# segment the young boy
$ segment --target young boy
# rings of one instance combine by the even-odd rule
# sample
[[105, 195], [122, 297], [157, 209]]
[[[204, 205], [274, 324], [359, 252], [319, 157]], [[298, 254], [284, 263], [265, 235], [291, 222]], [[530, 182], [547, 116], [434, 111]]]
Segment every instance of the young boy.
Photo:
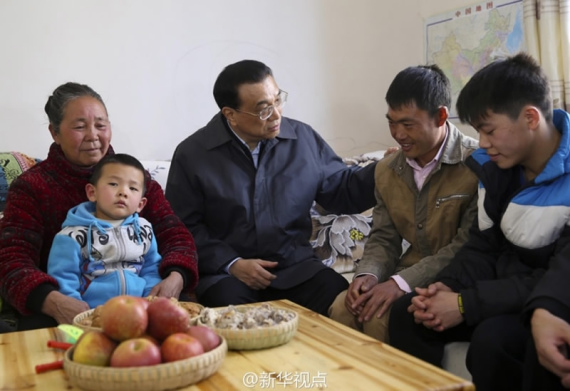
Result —
[[86, 190], [89, 201], [80, 204], [70, 210], [60, 232], [55, 236], [48, 261], [48, 273], [57, 279], [61, 293], [86, 302], [92, 308], [104, 303], [110, 298], [122, 294], [137, 296], [147, 296], [151, 290], [161, 279], [158, 273], [158, 268], [161, 258], [157, 251], [157, 245], [151, 224], [137, 215], [147, 203], [144, 194], [146, 189], [144, 167], [136, 158], [125, 154], [115, 154], [102, 159], [96, 166]]
[[[521, 389], [526, 348], [531, 333], [521, 319], [527, 300], [538, 295], [537, 304], [547, 295], [557, 296], [566, 303], [570, 303], [568, 289], [570, 246], [570, 115], [562, 110], [552, 110], [548, 79], [536, 62], [529, 55], [521, 54], [493, 62], [476, 73], [462, 90], [458, 99], [457, 108], [461, 121], [469, 123], [478, 131], [480, 148], [465, 161], [480, 179], [478, 216], [470, 232], [470, 239], [436, 278], [436, 283], [396, 301], [392, 310], [389, 329], [391, 343], [398, 348], [441, 367], [444, 343], [463, 339], [471, 342], [467, 357], [467, 365], [478, 390]], [[549, 308], [560, 309], [556, 304]]]

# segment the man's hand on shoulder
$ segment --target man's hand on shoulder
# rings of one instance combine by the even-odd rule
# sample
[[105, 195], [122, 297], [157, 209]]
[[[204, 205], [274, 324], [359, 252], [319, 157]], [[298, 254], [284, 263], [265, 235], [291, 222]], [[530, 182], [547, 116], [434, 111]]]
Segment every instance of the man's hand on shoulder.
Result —
[[386, 157], [395, 153], [399, 151], [400, 149], [400, 147], [396, 146], [392, 146], [387, 149], [383, 157]]
[[244, 283], [253, 290], [258, 290], [267, 288], [276, 277], [276, 276], [267, 270], [277, 266], [278, 262], [267, 261], [260, 259], [244, 259], [242, 258], [233, 263], [229, 270], [229, 273]]

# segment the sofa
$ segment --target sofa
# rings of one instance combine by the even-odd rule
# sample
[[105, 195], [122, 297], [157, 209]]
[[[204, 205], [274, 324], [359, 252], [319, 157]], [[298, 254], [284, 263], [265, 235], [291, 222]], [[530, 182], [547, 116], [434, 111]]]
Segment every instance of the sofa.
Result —
[[[313, 230], [311, 241], [317, 255], [325, 264], [344, 276], [349, 282], [352, 280], [357, 263], [361, 256], [372, 225], [372, 210], [367, 210], [359, 214], [345, 215], [337, 215], [329, 213], [315, 203], [311, 211], [311, 216], [313, 224]], [[10, 184], [17, 176], [41, 160], [19, 152], [0, 152], [0, 219], [5, 205], [7, 191]], [[457, 375], [467, 379], [472, 379], [465, 366], [465, 356], [468, 345], [467, 343], [452, 343], [447, 345], [444, 357], [444, 368]], [[166, 185], [170, 162], [165, 160], [141, 160], [141, 162], [151, 175], [164, 189]], [[357, 165], [364, 166], [384, 157], [384, 151], [376, 151], [370, 153], [343, 159], [347, 165]], [[405, 250], [406, 243], [402, 243]]]

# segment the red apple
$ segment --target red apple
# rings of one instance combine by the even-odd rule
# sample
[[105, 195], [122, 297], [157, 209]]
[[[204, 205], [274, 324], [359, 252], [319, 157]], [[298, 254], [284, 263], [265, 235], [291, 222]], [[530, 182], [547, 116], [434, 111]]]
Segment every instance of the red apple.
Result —
[[113, 353], [110, 360], [110, 367], [135, 367], [155, 365], [161, 363], [161, 352], [159, 346], [154, 343], [149, 339], [145, 338], [136, 338], [132, 339], [126, 340], [119, 344]]
[[147, 310], [150, 303], [146, 298], [142, 298], [141, 296], [141, 298], [137, 297], [137, 299], [139, 299], [142, 303], [146, 311], [146, 308]]
[[113, 352], [118, 344], [114, 341], [113, 341], [103, 333], [99, 331], [88, 331], [83, 333], [75, 345], [73, 353], [73, 361], [83, 364], [97, 366], [108, 366]]
[[219, 345], [221, 340], [218, 334], [213, 330], [205, 326], [198, 325], [196, 326], [191, 326], [187, 333], [193, 337], [199, 340], [203, 347], [205, 352], [207, 352], [213, 349]]
[[160, 346], [160, 342], [155, 338], [149, 335], [150, 334], [145, 334], [140, 337], [140, 338], [144, 338], [149, 340], [155, 344], [155, 345]]
[[148, 334], [161, 341], [170, 335], [176, 333], [186, 333], [190, 326], [190, 318], [189, 314], [186, 310], [179, 306], [169, 299], [164, 297], [160, 297], [152, 301], [147, 309], [148, 317]]
[[143, 335], [146, 331], [148, 323], [148, 317], [146, 308], [141, 299], [133, 296], [121, 295], [109, 299], [103, 306], [101, 310], [101, 325], [104, 333], [113, 339], [120, 341], [139, 337]]
[[174, 333], [166, 338], [161, 345], [162, 362], [170, 362], [184, 359], [196, 356], [204, 353], [204, 349], [199, 340], [185, 333]]

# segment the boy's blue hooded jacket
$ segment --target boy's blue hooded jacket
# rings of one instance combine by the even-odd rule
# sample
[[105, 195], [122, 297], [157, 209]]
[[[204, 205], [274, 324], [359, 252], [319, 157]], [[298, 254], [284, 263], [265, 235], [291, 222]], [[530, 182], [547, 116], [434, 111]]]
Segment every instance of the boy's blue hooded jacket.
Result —
[[93, 308], [106, 302], [109, 298], [124, 294], [142, 297], [147, 296], [152, 288], [162, 280], [157, 272], [162, 257], [158, 254], [156, 240], [150, 223], [136, 213], [126, 218], [119, 227], [114, 227], [108, 222], [94, 217], [95, 203], [85, 202], [69, 210], [60, 232], [55, 236], [48, 261], [48, 273], [57, 279], [61, 293], [86, 302]]

